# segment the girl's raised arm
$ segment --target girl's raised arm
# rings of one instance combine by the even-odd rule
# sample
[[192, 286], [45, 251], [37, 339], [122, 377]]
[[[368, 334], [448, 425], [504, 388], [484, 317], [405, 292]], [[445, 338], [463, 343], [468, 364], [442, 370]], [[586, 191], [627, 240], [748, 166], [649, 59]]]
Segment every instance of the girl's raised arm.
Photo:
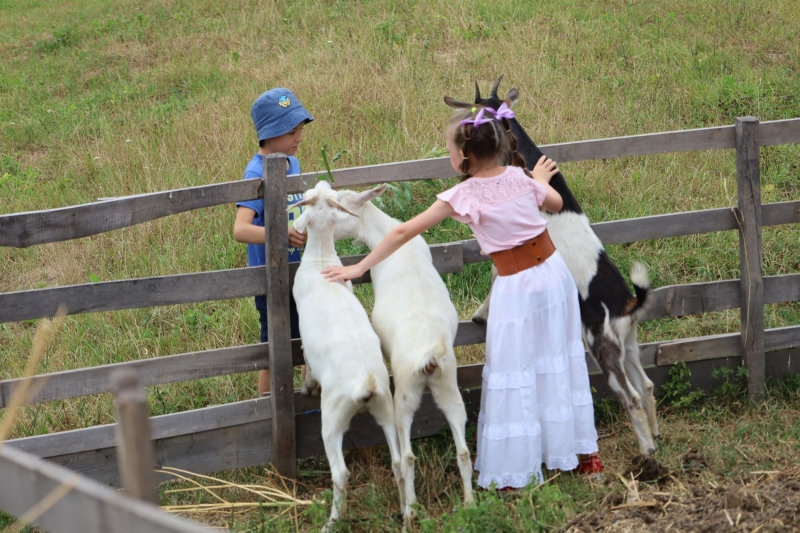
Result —
[[437, 199], [432, 206], [412, 219], [393, 228], [375, 248], [359, 263], [349, 266], [329, 266], [321, 271], [324, 277], [330, 281], [347, 281], [362, 276], [365, 272], [381, 262], [410, 240], [446, 218], [453, 215], [454, 211], [449, 203]]

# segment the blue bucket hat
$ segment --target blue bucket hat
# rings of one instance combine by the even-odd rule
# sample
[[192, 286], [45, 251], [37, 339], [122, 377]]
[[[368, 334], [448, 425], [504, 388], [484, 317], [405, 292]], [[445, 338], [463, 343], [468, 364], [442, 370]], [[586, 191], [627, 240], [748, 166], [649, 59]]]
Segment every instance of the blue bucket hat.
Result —
[[314, 120], [297, 98], [291, 91], [285, 88], [274, 88], [265, 92], [256, 99], [251, 108], [251, 114], [253, 122], [259, 141], [280, 136], [289, 132], [302, 122], [309, 122]]

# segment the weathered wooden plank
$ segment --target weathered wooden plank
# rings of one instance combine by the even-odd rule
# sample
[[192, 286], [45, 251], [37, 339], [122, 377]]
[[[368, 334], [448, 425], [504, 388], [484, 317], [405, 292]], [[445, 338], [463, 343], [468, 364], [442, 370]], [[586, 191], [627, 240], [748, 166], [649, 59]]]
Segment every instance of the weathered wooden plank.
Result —
[[[454, 177], [460, 175], [451, 167], [449, 157], [427, 159], [388, 163], [375, 165], [331, 170], [334, 179], [331, 184], [334, 189], [341, 189], [392, 182]], [[311, 172], [287, 177], [288, 193], [301, 193], [312, 187], [319, 172]]]
[[779, 145], [793, 143], [800, 143], [800, 118], [789, 119], [761, 122], [757, 132], [757, 142], [759, 146]]
[[[269, 421], [272, 417], [271, 401], [267, 398], [257, 398], [243, 401], [151, 417], [152, 436], [154, 440], [161, 440], [251, 423]], [[91, 427], [11, 440], [6, 444], [44, 458], [60, 455], [68, 455], [98, 449], [112, 448], [116, 446], [115, 423]], [[305, 398], [298, 393], [298, 398]]]
[[131, 368], [117, 369], [112, 376], [112, 384], [117, 422], [115, 429], [120, 475], [126, 494], [136, 499], [158, 505], [159, 501], [155, 471], [147, 395], [136, 374]]
[[[741, 333], [732, 333], [692, 338], [660, 343], [657, 356], [656, 363], [660, 366], [673, 364], [678, 361], [695, 361], [733, 356], [741, 354]], [[764, 350], [768, 351], [788, 349], [800, 346], [800, 326], [788, 326], [788, 327], [769, 329], [764, 332]]]
[[669, 153], [734, 147], [734, 126], [719, 126], [715, 127], [648, 134], [548, 145], [540, 147], [547, 156], [559, 162], [563, 162]]
[[741, 297], [739, 280], [728, 280], [724, 281], [665, 286], [654, 290], [649, 293], [645, 311], [640, 320], [644, 321], [668, 317], [676, 317], [737, 308]]
[[762, 212], [762, 226], [769, 226], [794, 223], [800, 223], [800, 201], [789, 201], [766, 204], [762, 204], [761, 208]]
[[480, 325], [470, 321], [460, 321], [458, 327], [457, 333], [454, 342], [454, 346], [459, 346], [485, 343], [486, 325]]
[[46, 289], [31, 290], [0, 294], [0, 322], [18, 321], [54, 316], [60, 304], [66, 306], [68, 314], [108, 311], [246, 297], [264, 293], [263, 268], [241, 268], [227, 270], [94, 283]]
[[731, 208], [720, 208], [699, 211], [652, 216], [592, 224], [592, 228], [605, 245], [618, 244], [661, 238], [665, 238], [738, 229], [735, 217]]
[[271, 154], [264, 159], [264, 189], [265, 251], [267, 287], [266, 296], [268, 304], [266, 311], [270, 343], [269, 358], [270, 375], [269, 376], [273, 416], [272, 421], [272, 431], [274, 458], [273, 463], [280, 474], [288, 478], [296, 478], [296, 445], [293, 388], [293, 367], [291, 355], [290, 304], [291, 284], [286, 250], [289, 246], [287, 221], [285, 210], [287, 187], [285, 176], [286, 160], [284, 154]]
[[0, 450], [0, 470], [3, 480], [0, 484], [0, 509], [19, 517], [57, 490], [67, 491], [32, 523], [37, 526], [53, 533], [127, 533], [132, 531], [152, 533], [197, 533], [210, 530], [184, 519], [161, 512], [156, 506], [129, 498], [113, 492], [96, 482], [67, 469], [8, 446], [3, 446]]
[[[134, 225], [189, 210], [264, 197], [258, 180], [239, 180], [233, 182], [117, 198], [96, 203], [57, 209], [0, 216], [0, 246], [22, 247], [83, 237]], [[547, 145], [540, 146], [544, 153], [558, 161], [563, 162], [721, 148], [734, 148], [735, 126], [716, 127]], [[455, 177], [457, 173], [451, 168], [448, 157], [436, 158], [333, 170], [335, 188], [355, 187], [388, 182]], [[757, 138], [761, 146], [799, 142], [800, 118], [761, 123]], [[287, 178], [288, 193], [304, 192], [313, 183], [318, 173], [306, 173]]]
[[763, 277], [764, 293], [764, 303], [770, 304], [773, 303], [800, 301], [800, 274], [789, 274], [778, 276], [767, 276]]
[[740, 117], [735, 120], [738, 208], [741, 290], [740, 306], [742, 330], [741, 340], [743, 361], [748, 370], [748, 392], [751, 399], [758, 400], [763, 396], [765, 383], [764, 370], [765, 366], [764, 359], [765, 346], [764, 333], [764, 292], [762, 276], [763, 247], [762, 242], [760, 178], [760, 151], [757, 141], [759, 122], [756, 117]]
[[[691, 373], [688, 379], [693, 389], [698, 389], [710, 392], [720, 385], [719, 381], [713, 377], [713, 371], [723, 366], [735, 371], [741, 364], [741, 357], [735, 356], [708, 360], [692, 361], [686, 363]], [[800, 349], [793, 348], [784, 350], [770, 352], [766, 354], [766, 375], [771, 378], [780, 379], [784, 378], [787, 373], [792, 374], [800, 373]], [[590, 375], [590, 383], [593, 389], [594, 399], [615, 397], [603, 375], [595, 373]], [[653, 382], [657, 391], [670, 380], [669, 372], [672, 367], [668, 366], [651, 366], [644, 369], [648, 376]]]
[[75, 239], [135, 225], [170, 215], [200, 208], [230, 203], [261, 196], [259, 181], [240, 180], [236, 182], [202, 186], [128, 197], [120, 199], [57, 209], [4, 215], [0, 216], [0, 246], [26, 247], [39, 244]]
[[[259, 370], [268, 368], [268, 343], [203, 351], [66, 371], [33, 376], [31, 390], [38, 391], [34, 397], [27, 398], [25, 404], [31, 404], [101, 393], [110, 392], [109, 378], [112, 372], [122, 368], [133, 368], [139, 375], [144, 386], [149, 386]], [[0, 381], [0, 409], [7, 405], [14, 390], [21, 383], [22, 379]], [[295, 366], [304, 364], [300, 340], [295, 338], [292, 342], [292, 359]]]
[[[159, 467], [172, 466], [201, 474], [265, 464], [274, 461], [272, 444], [269, 401], [265, 398], [199, 410], [211, 422], [195, 425], [192, 432], [167, 433], [167, 421], [187, 427], [181, 420], [189, 417], [194, 411], [152, 418], [156, 448], [156, 462]], [[117, 454], [113, 440], [107, 441], [107, 427], [113, 430], [114, 424], [73, 431], [68, 443], [61, 433], [8, 441], [8, 445], [44, 457], [107, 484], [118, 487], [121, 481], [116, 466]], [[320, 433], [319, 397], [306, 397], [295, 392], [297, 403], [296, 421], [299, 458], [324, 454]], [[368, 413], [355, 417], [345, 438], [345, 449], [384, 443], [383, 433]], [[412, 427], [412, 439], [437, 434], [446, 421], [428, 391], [424, 396]], [[470, 402], [474, 412], [479, 404], [480, 388], [461, 392], [466, 401], [475, 396]], [[467, 374], [479, 373], [483, 365], [476, 365]], [[225, 414], [231, 415], [228, 420], [223, 419]], [[169, 477], [161, 475], [162, 480]]]

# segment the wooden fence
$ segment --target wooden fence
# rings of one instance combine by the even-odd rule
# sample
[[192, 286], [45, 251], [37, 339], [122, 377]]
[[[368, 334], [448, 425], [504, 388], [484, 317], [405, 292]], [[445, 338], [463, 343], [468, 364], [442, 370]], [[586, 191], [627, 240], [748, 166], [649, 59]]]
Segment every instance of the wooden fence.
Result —
[[[245, 200], [265, 198], [267, 266], [107, 282], [0, 294], [0, 323], [51, 317], [62, 303], [73, 314], [268, 295], [270, 343], [195, 352], [37, 376], [30, 404], [111, 391], [110, 374], [121, 367], [134, 369], [147, 386], [271, 368], [272, 396], [151, 418], [158, 465], [205, 473], [272, 463], [285, 475], [294, 477], [297, 458], [323, 454], [318, 398], [300, 396], [293, 388], [293, 367], [303, 363], [299, 341], [290, 339], [287, 307], [295, 266], [287, 263], [286, 194], [305, 191], [314, 179], [313, 173], [276, 180], [286, 171], [280, 156], [265, 159], [265, 178], [133, 196], [60, 209], [0, 216], [0, 246], [24, 247], [79, 238], [126, 227], [186, 211]], [[800, 300], [800, 274], [761, 277], [761, 227], [800, 222], [800, 201], [760, 204], [759, 147], [800, 142], [800, 118], [759, 123], [754, 117], [737, 118], [736, 125], [542, 146], [543, 151], [559, 162], [714, 149], [736, 149], [739, 206], [599, 223], [592, 226], [605, 245], [731, 230], [739, 231], [742, 279], [661, 287], [653, 291], [645, 320], [740, 308], [745, 332], [641, 345], [644, 366], [658, 387], [665, 381], [670, 364], [685, 360], [692, 369], [693, 385], [709, 387], [712, 367], [740, 365], [739, 353], [749, 371], [748, 391], [756, 399], [762, 394], [765, 376], [798, 371], [800, 326], [764, 330], [763, 304]], [[113, 424], [9, 441], [10, 446], [65, 466], [111, 486], [120, 486]], [[449, 157], [335, 170], [335, 189], [388, 182], [454, 177]], [[440, 273], [460, 272], [466, 264], [487, 260], [474, 240], [430, 246], [435, 264]], [[346, 436], [347, 448], [379, 444], [384, 437], [371, 418], [358, 416]], [[413, 437], [437, 434], [445, 420], [427, 393], [414, 422]], [[482, 364], [458, 368], [458, 378], [469, 412], [478, 412]], [[485, 328], [469, 322], [460, 322], [455, 345], [484, 343]], [[21, 379], [0, 380], [0, 408], [5, 406]], [[593, 373], [592, 384], [600, 393], [608, 390], [603, 377]], [[7, 497], [0, 491], [0, 507], [15, 512]], [[20, 457], [6, 447], [2, 457]], [[350, 265], [361, 257], [348, 257], [342, 261]], [[369, 273], [354, 283], [369, 282]]]

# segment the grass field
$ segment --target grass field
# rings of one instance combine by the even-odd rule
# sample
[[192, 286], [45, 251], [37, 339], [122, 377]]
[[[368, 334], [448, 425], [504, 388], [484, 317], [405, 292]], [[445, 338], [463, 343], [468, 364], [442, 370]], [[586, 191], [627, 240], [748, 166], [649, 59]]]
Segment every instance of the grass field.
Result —
[[[800, 117], [800, 5], [793, 0], [599, 1], [559, 0], [543, 3], [516, 0], [443, 2], [306, 0], [284, 1], [74, 0], [70, 1], [0, 0], [0, 214], [68, 206], [110, 197], [238, 180], [257, 146], [248, 107], [261, 92], [273, 86], [291, 87], [315, 117], [297, 154], [305, 171], [322, 170], [321, 146], [348, 151], [336, 166], [359, 166], [443, 155], [443, 128], [450, 114], [441, 97], [470, 100], [477, 80], [485, 93], [499, 74], [507, 75], [500, 92], [519, 87], [518, 119], [539, 144], [732, 124], [736, 116], [753, 115], [765, 120]], [[0, 249], [0, 292], [246, 266], [246, 249], [231, 238], [235, 207], [222, 205], [84, 239], [23, 249]], [[256, 342], [259, 324], [251, 299], [71, 316], [37, 371], [42, 373]], [[594, 222], [736, 204], [734, 152], [712, 151], [563, 164], [562, 169], [578, 199]], [[634, 258], [647, 263], [654, 286], [738, 278], [737, 234], [728, 232], [608, 247], [612, 257], [624, 273]], [[153, 415], [252, 398], [257, 390], [254, 373], [150, 388]], [[107, 394], [26, 408], [11, 436], [19, 437], [113, 422], [113, 408]], [[800, 199], [800, 145], [762, 148], [763, 202]], [[739, 331], [738, 310], [641, 324], [641, 342]], [[764, 229], [764, 275], [800, 271], [800, 240], [794, 225]], [[0, 380], [20, 376], [30, 351], [35, 322], [0, 324]], [[487, 263], [445, 277], [462, 319], [469, 317], [489, 288]], [[424, 209], [447, 183], [414, 185], [410, 200], [385, 198], [386, 211], [403, 220]], [[556, 495], [544, 491], [540, 497], [591, 505], [599, 493], [579, 480], [560, 478]], [[800, 304], [767, 305], [766, 327], [800, 324]], [[430, 243], [470, 238], [467, 227], [447, 220], [425, 234]], [[451, 508], [422, 489], [429, 516], [441, 521]], [[443, 444], [424, 469], [453, 468]], [[786, 421], [797, 408], [797, 395], [774, 404]], [[461, 363], [481, 361], [482, 350], [472, 347], [459, 352]], [[632, 437], [626, 428], [619, 442], [603, 441], [632, 453]], [[699, 414], [673, 419], [670, 411], [664, 423], [691, 426]], [[385, 469], [379, 451], [357, 457]], [[570, 509], [541, 523], [557, 524], [578, 507]], [[265, 519], [265, 530], [296, 527]], [[758, 418], [758, 407], [745, 407], [740, 416]], [[370, 287], [360, 287], [358, 292], [369, 307]], [[373, 492], [392, 502], [386, 485]], [[370, 530], [366, 521], [349, 524], [355, 530]], [[734, 423], [725, 410], [718, 427]], [[360, 484], [378, 483], [353, 471]], [[361, 250], [342, 242], [343, 255]]]

